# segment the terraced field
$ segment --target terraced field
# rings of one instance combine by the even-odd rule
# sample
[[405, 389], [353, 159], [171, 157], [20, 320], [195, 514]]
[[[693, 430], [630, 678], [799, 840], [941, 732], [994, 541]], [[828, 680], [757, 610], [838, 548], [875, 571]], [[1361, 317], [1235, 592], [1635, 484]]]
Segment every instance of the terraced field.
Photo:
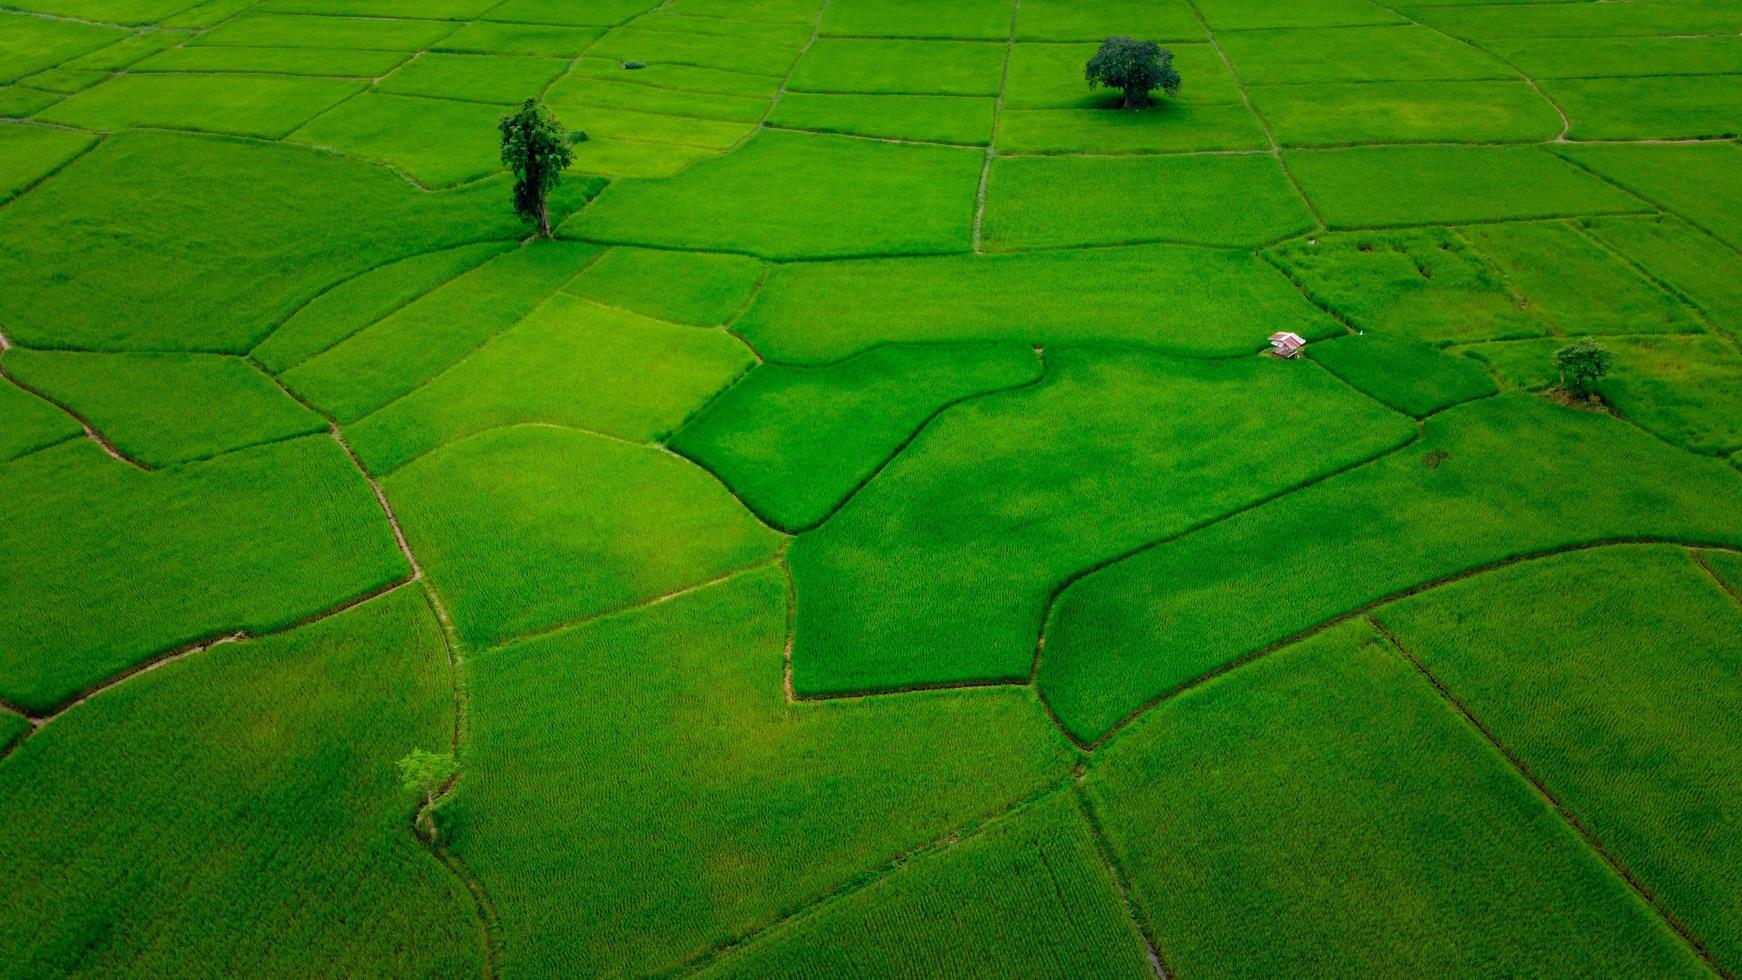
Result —
[[[0, 42], [0, 976], [1712, 976], [1742, 975], [1742, 2], [1698, 0], [4, 0]], [[530, 97], [582, 133], [542, 240], [512, 213], [496, 120]], [[1110, 34], [1161, 41], [1184, 83], [1141, 113], [1084, 84], [1083, 64]], [[1593, 337], [1614, 356], [1590, 404], [1563, 395], [1554, 352]], [[457, 776], [404, 785], [395, 764], [415, 749], [453, 753]], [[1266, 354], [1278, 330], [1307, 341], [1299, 360]]]

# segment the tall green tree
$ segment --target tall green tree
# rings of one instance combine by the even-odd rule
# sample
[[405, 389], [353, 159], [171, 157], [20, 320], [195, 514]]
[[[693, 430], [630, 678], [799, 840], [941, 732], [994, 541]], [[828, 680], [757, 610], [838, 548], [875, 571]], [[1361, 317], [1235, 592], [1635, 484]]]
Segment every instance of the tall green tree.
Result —
[[430, 812], [434, 805], [434, 795], [457, 773], [457, 761], [452, 753], [434, 753], [417, 747], [397, 762], [397, 766], [400, 772], [402, 785], [405, 789], [424, 794], [425, 804], [420, 810], [418, 817], [432, 841], [435, 836], [435, 828]]
[[551, 234], [547, 203], [548, 193], [559, 184], [566, 169], [572, 161], [572, 138], [548, 108], [534, 99], [527, 99], [516, 111], [499, 119], [502, 163], [514, 173], [513, 201], [516, 212], [527, 222], [536, 224], [539, 235], [547, 237]]
[[1122, 90], [1124, 94], [1123, 107], [1130, 109], [1143, 108], [1151, 103], [1150, 93], [1159, 87], [1171, 97], [1177, 94], [1182, 80], [1172, 63], [1173, 53], [1152, 41], [1139, 41], [1123, 36], [1113, 36], [1106, 39], [1085, 67], [1085, 76], [1091, 88], [1099, 85]]
[[1575, 397], [1589, 399], [1594, 393], [1594, 386], [1598, 379], [1607, 373], [1612, 363], [1612, 355], [1607, 349], [1588, 337], [1557, 350], [1554, 355], [1556, 365], [1559, 370], [1562, 389]]

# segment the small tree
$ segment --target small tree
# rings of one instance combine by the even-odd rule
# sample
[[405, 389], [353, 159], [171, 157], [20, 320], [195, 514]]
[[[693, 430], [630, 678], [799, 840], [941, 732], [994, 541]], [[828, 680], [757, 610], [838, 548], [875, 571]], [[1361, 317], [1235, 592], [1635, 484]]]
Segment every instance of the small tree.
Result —
[[1587, 337], [1554, 352], [1555, 362], [1560, 374], [1562, 389], [1569, 394], [1582, 399], [1588, 399], [1593, 395], [1595, 382], [1608, 371], [1612, 362], [1612, 354], [1605, 348]]
[[[426, 802], [419, 815], [420, 820], [429, 820], [429, 809], [433, 807], [435, 794], [457, 771], [457, 764], [453, 753], [432, 753], [417, 747], [396, 763], [402, 776], [402, 785], [405, 789], [422, 793]], [[435, 837], [433, 821], [426, 828], [431, 838]]]
[[572, 137], [549, 110], [534, 99], [528, 99], [514, 112], [499, 119], [502, 163], [512, 171], [516, 179], [513, 190], [514, 208], [524, 221], [536, 224], [540, 235], [547, 237], [551, 234], [547, 206], [547, 195], [560, 181], [564, 171], [572, 161]]
[[1182, 80], [1172, 64], [1173, 52], [1162, 48], [1154, 41], [1137, 41], [1129, 37], [1115, 36], [1106, 39], [1085, 67], [1085, 76], [1091, 88], [1098, 85], [1124, 90], [1123, 108], [1139, 109], [1150, 104], [1150, 92], [1159, 87], [1170, 96], [1177, 95]]

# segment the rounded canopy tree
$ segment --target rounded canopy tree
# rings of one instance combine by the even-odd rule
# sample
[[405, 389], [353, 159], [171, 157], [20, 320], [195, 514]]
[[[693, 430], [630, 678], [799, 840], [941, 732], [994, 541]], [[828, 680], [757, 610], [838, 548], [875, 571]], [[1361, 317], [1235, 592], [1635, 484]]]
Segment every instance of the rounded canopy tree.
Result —
[[1182, 79], [1172, 65], [1173, 53], [1152, 41], [1138, 41], [1128, 37], [1114, 36], [1106, 39], [1085, 67], [1085, 77], [1091, 87], [1099, 85], [1123, 90], [1124, 96], [1123, 108], [1131, 109], [1141, 108], [1150, 104], [1150, 92], [1159, 87], [1170, 96], [1177, 95]]

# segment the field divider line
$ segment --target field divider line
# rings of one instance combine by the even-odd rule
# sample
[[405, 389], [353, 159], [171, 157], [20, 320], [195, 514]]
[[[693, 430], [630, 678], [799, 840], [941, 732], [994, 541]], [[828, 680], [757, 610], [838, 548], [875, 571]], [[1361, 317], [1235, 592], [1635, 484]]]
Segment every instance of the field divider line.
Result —
[[1725, 593], [1740, 606], [1742, 606], [1742, 590], [1736, 585], [1729, 582], [1713, 568], [1699, 548], [1687, 548], [1688, 553], [1692, 561], [1702, 569], [1713, 581], [1717, 587]]
[[768, 569], [780, 563], [783, 554], [776, 554], [758, 561], [659, 595], [638, 600], [571, 620], [507, 637], [480, 648], [480, 653], [490, 653], [521, 644], [544, 639], [614, 617], [638, 612], [724, 584], [738, 578]]
[[1137, 906], [1130, 880], [1105, 833], [1104, 828], [1082, 784], [1083, 773], [1079, 773], [1073, 781], [1073, 794], [1079, 810], [1094, 839], [1097, 850], [1116, 887], [1121, 906], [1141, 939], [1150, 966], [1158, 980], [1171, 980], [1172, 975], [1153, 935]]
[[1706, 947], [1656, 896], [1546, 785], [1521, 758], [1503, 743], [1488, 726], [1419, 659], [1408, 648], [1397, 635], [1373, 615], [1366, 615], [1366, 622], [1384, 638], [1397, 655], [1413, 668], [1462, 719], [1529, 784], [1539, 798], [1548, 805], [1617, 876], [1647, 905], [1719, 976], [1730, 980], [1734, 975], [1715, 959]]
[[[669, 446], [669, 440], [702, 415], [718, 398], [693, 415], [664, 442], [657, 444], [668, 452], [707, 471], [733, 494], [761, 522], [777, 532], [788, 535], [802, 534], [820, 527], [838, 513], [867, 486], [879, 476], [929, 428], [944, 413], [970, 401], [1020, 391], [1041, 385], [1049, 379], [1049, 371], [1041, 347], [1034, 347], [1039, 369], [1035, 376], [1015, 384], [967, 393], [943, 403], [930, 413], [860, 479], [825, 513], [813, 521], [800, 525], [788, 526], [778, 523], [742, 498], [723, 477], [702, 461], [690, 457]], [[816, 364], [789, 364], [769, 362], [792, 370], [825, 369], [849, 362], [880, 348], [895, 346], [913, 346], [900, 343], [881, 343], [836, 361]], [[753, 368], [740, 377], [740, 381], [754, 372]]]
[[[1642, 213], [1669, 215], [1679, 219], [1702, 233], [1724, 248], [1742, 257], [1742, 248], [1718, 235], [1691, 216], [1673, 208], [1669, 207], [1639, 191], [1586, 165], [1582, 161], [1560, 154], [1556, 154], [1559, 158], [1647, 205], [1650, 210]], [[1601, 217], [1624, 216], [1624, 213], [1593, 215], [1575, 215], [1566, 217]]]
[[900, 852], [882, 864], [849, 877], [843, 884], [796, 906], [762, 925], [756, 926], [719, 944], [678, 968], [677, 972], [683, 975], [693, 975], [785, 926], [807, 919], [833, 904], [882, 881], [912, 863], [938, 854], [1024, 813], [1058, 793], [1069, 792], [1076, 777], [1074, 773], [1044, 785], [1038, 789], [1007, 803], [1001, 808], [982, 814], [924, 843]]
[[1195, 0], [1186, 1], [1202, 26], [1209, 42], [1233, 80], [1249, 113], [1259, 122], [1269, 144], [1269, 153], [1276, 161], [1285, 178], [1293, 188], [1321, 232], [1328, 230], [1328, 225], [1314, 203], [1307, 195], [1287, 165], [1279, 143], [1268, 120], [1256, 107], [1251, 98], [1248, 88], [1220, 43], [1214, 31]]
[[1702, 333], [1724, 341], [1742, 354], [1742, 341], [1726, 330], [1718, 329], [1709, 312], [1685, 293], [1657, 275], [1640, 263], [1579, 222], [1567, 222], [1573, 230], [1595, 246], [1621, 261], [1655, 286], [1693, 312], [1702, 326]]
[[[357, 279], [401, 262], [479, 245], [498, 243], [511, 246], [517, 245], [521, 239], [505, 238], [485, 238], [416, 252], [384, 260], [356, 273], [338, 280], [323, 287], [297, 306], [252, 342], [246, 353], [251, 359], [256, 350], [270, 339], [286, 324], [322, 298]], [[325, 353], [424, 297], [487, 263], [494, 255], [477, 264], [440, 282], [392, 308], [363, 326], [283, 368], [286, 372]], [[500, 254], [504, 254], [513, 248], [505, 248]]]
[[[526, 313], [492, 333], [456, 359], [397, 395], [374, 407], [346, 424], [357, 424], [413, 395], [471, 360], [504, 335], [512, 331], [548, 304], [606, 254], [604, 249], [588, 258], [579, 268], [538, 299]], [[528, 238], [518, 247], [524, 251], [536, 239]], [[328, 418], [337, 426], [336, 419]]]
[[382, 586], [376, 587], [332, 606], [283, 625], [257, 631], [241, 629], [221, 633], [149, 656], [77, 695], [46, 714], [33, 714], [13, 707], [31, 721], [35, 729], [41, 729], [73, 709], [129, 681], [186, 658], [224, 644], [252, 641], [282, 635], [345, 613], [398, 590], [414, 581], [408, 577], [401, 577]]
[[[1059, 598], [1078, 582], [1111, 567], [1297, 493], [1334, 478], [1379, 462], [1398, 454], [1419, 443], [1424, 435], [1424, 426], [1418, 422], [1406, 438], [1368, 455], [1299, 481], [1235, 507], [1088, 565], [1065, 577], [1053, 590], [1044, 606], [1028, 681], [1038, 686], [1038, 674], [1046, 641], [1047, 627]], [[1078, 745], [1086, 749], [1092, 748], [1106, 737], [1092, 743]]]
[[3, 363], [4, 353], [14, 349], [8, 340], [0, 349], [0, 377], [27, 393], [55, 407], [76, 422], [84, 430], [84, 435], [97, 445], [110, 457], [144, 472], [153, 472], [156, 468], [124, 452], [94, 426], [89, 419], [66, 403], [21, 380], [13, 373], [6, 370]]
[[[97, 138], [73, 155], [39, 176], [0, 201], [0, 209], [23, 197], [63, 171], [105, 143], [108, 137], [108, 133], [96, 133]], [[75, 127], [66, 127], [40, 123], [26, 119], [8, 120], [13, 125], [35, 128], [86, 133], [91, 132]]]
[[[1238, 669], [1356, 618], [1364, 616], [1392, 603], [1448, 585], [1519, 564], [1597, 549], [1633, 545], [1675, 546], [1742, 554], [1742, 547], [1658, 537], [1632, 537], [1608, 539], [1554, 547], [1504, 558], [1434, 578], [1370, 601], [1287, 636], [1241, 654], [1155, 696], [1133, 710], [1089, 743], [1081, 743], [1074, 735], [1066, 734], [1086, 752], [1098, 751], [1114, 741], [1144, 715], [1161, 705]], [[1045, 700], [1044, 692], [1037, 686], [1037, 693]]]
[[983, 228], [988, 192], [990, 170], [997, 155], [997, 142], [1009, 72], [1017, 36], [1017, 27], [1020, 11], [1020, 0], [1013, 0], [1009, 32], [1005, 43], [1006, 47], [999, 90], [994, 102], [993, 126], [985, 149], [982, 167], [977, 186], [970, 238], [971, 251], [976, 254], [984, 253]]

